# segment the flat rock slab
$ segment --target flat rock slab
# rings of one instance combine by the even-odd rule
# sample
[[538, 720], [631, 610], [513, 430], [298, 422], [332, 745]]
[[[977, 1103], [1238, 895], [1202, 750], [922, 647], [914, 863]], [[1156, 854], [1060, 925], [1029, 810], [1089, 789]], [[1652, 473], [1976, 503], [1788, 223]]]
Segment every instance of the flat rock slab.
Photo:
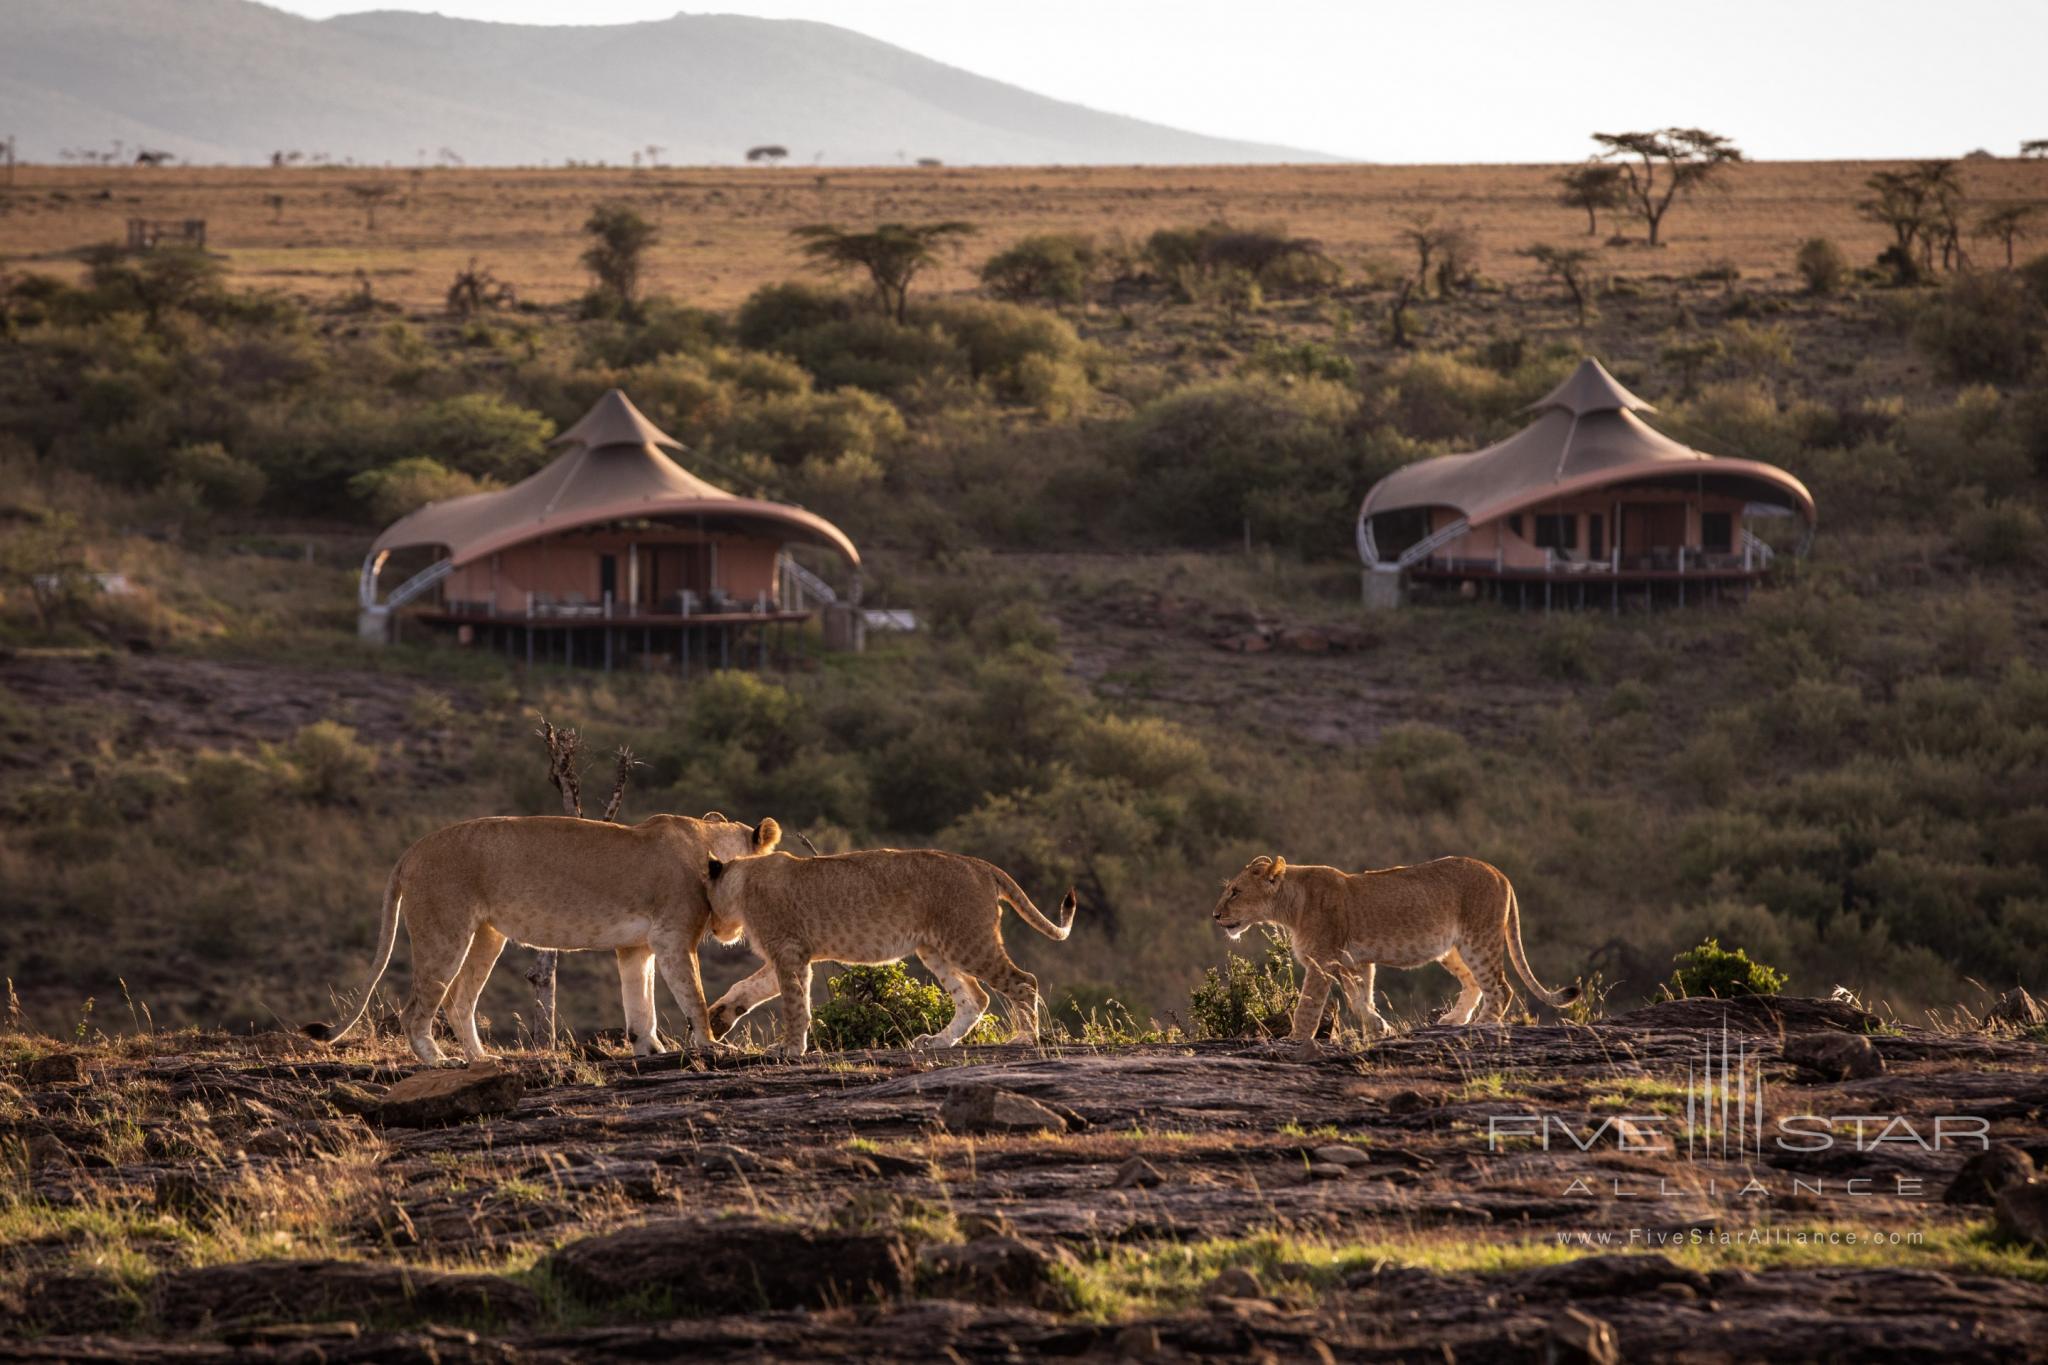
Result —
[[368, 1318], [385, 1323], [471, 1321], [506, 1325], [531, 1320], [539, 1310], [538, 1298], [527, 1288], [496, 1276], [444, 1273], [398, 1266], [326, 1260], [301, 1260], [223, 1265], [171, 1273], [159, 1278], [153, 1308], [156, 1319], [173, 1330], [192, 1331], [248, 1322], [294, 1322], [327, 1317]]
[[512, 1111], [529, 1087], [529, 1078], [523, 1071], [491, 1062], [464, 1068], [422, 1070], [398, 1082], [384, 1093], [373, 1117], [386, 1126], [416, 1128], [440, 1126]]
[[770, 1309], [818, 1307], [902, 1295], [911, 1284], [911, 1256], [900, 1238], [891, 1234], [841, 1231], [755, 1217], [737, 1217], [711, 1220], [669, 1219], [573, 1242], [556, 1253], [550, 1262], [556, 1281], [586, 1302], [603, 1303], [647, 1296], [677, 1311], [729, 1310], [742, 1306]]

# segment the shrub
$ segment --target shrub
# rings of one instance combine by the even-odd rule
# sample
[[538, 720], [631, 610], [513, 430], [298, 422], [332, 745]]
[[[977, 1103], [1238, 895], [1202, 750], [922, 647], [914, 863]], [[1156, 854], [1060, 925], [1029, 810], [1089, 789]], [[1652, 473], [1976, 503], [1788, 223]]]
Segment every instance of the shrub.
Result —
[[448, 469], [432, 458], [416, 457], [356, 475], [348, 484], [350, 494], [367, 506], [378, 520], [389, 523], [428, 504], [488, 490], [496, 485]]
[[[919, 1037], [940, 1033], [955, 1013], [952, 1000], [942, 988], [913, 979], [902, 963], [851, 967], [828, 980], [829, 999], [814, 1010], [810, 1041], [821, 1050], [846, 1050], [907, 1047]], [[973, 1042], [1000, 1042], [1004, 1035], [993, 1019], [985, 1014], [964, 1041]]]
[[1093, 238], [1087, 234], [1049, 233], [1029, 235], [985, 262], [979, 274], [984, 287], [998, 298], [1011, 301], [1038, 300], [1059, 303], [1079, 303], [1084, 297], [1098, 260]]
[[1711, 936], [1694, 948], [1678, 955], [1675, 960], [1678, 965], [1667, 988], [1678, 998], [1700, 997], [1729, 998], [1747, 995], [1776, 995], [1786, 983], [1785, 975], [1763, 964], [1751, 961], [1743, 949], [1724, 950]]
[[1579, 616], [1567, 614], [1548, 623], [1539, 640], [1536, 651], [1538, 668], [1545, 676], [1561, 681], [1580, 681], [1593, 679], [1598, 673], [1600, 651], [1594, 627]]
[[[1078, 365], [1085, 349], [1068, 321], [1051, 313], [1014, 304], [956, 299], [918, 309], [917, 320], [933, 323], [956, 343], [965, 356], [969, 374], [1002, 397], [1016, 399], [1024, 394], [1026, 364]], [[1043, 386], [1046, 376], [1041, 372], [1033, 382]]]
[[957, 343], [936, 325], [909, 325], [867, 312], [781, 337], [778, 347], [809, 371], [823, 388], [855, 387], [893, 397], [907, 396], [931, 384], [964, 374], [968, 360]]
[[186, 483], [197, 489], [208, 506], [225, 509], [246, 509], [260, 502], [268, 484], [264, 472], [248, 462], [237, 458], [218, 442], [182, 444], [171, 451], [166, 462], [165, 480]]
[[1300, 990], [1294, 960], [1285, 938], [1275, 930], [1266, 929], [1264, 959], [1258, 964], [1230, 952], [1222, 972], [1211, 966], [1190, 994], [1190, 1010], [1197, 1038], [1279, 1037], [1287, 1033]]
[[759, 287], [744, 301], [738, 312], [734, 332], [741, 345], [755, 350], [779, 350], [785, 337], [854, 316], [854, 303], [840, 291], [803, 282], [786, 282]]
[[1426, 809], [1447, 811], [1457, 808], [1480, 783], [1480, 770], [1464, 737], [1452, 731], [1420, 723], [1395, 726], [1384, 732], [1371, 757], [1374, 768], [1395, 782], [1389, 797], [1396, 802], [1408, 802]]
[[372, 777], [380, 763], [377, 750], [357, 740], [355, 730], [328, 719], [302, 727], [285, 748], [285, 754], [295, 773], [297, 790], [305, 798], [321, 805], [360, 805], [368, 794]]
[[1978, 500], [1966, 506], [1957, 519], [1952, 533], [1956, 548], [1974, 564], [1985, 567], [2014, 567], [2038, 562], [2048, 533], [2038, 512], [2027, 503], [2008, 499]]
[[1848, 277], [1849, 269], [1846, 257], [1830, 239], [1813, 237], [1802, 244], [1795, 257], [1795, 270], [1804, 282], [1808, 291], [1818, 295], [1829, 295], [1837, 292]]
[[1913, 330], [1914, 341], [1955, 379], [1966, 381], [2012, 381], [2024, 375], [2043, 342], [2043, 303], [2015, 278], [2004, 273], [1974, 272], [1959, 276], [1920, 313]]
[[403, 448], [428, 452], [444, 466], [466, 474], [517, 479], [539, 468], [547, 460], [548, 442], [554, 434], [554, 424], [541, 414], [488, 394], [469, 394], [434, 402], [405, 414], [396, 437]]

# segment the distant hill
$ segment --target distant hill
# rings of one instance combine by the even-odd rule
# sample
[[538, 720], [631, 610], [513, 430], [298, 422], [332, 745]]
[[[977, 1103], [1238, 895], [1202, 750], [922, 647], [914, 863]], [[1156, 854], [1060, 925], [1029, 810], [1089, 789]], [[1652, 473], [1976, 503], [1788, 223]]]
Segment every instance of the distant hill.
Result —
[[15, 133], [24, 158], [56, 161], [61, 149], [149, 146], [195, 162], [259, 163], [280, 149], [358, 162], [412, 164], [451, 152], [470, 164], [623, 163], [653, 144], [668, 164], [732, 163], [759, 143], [786, 146], [792, 164], [887, 164], [930, 157], [952, 164], [1111, 164], [1246, 163], [1330, 160], [1313, 152], [1202, 136], [1041, 96], [827, 24], [721, 15], [680, 15], [658, 22], [580, 28], [498, 24], [387, 10], [313, 21], [245, 0], [7, 0], [0, 8], [0, 133]]

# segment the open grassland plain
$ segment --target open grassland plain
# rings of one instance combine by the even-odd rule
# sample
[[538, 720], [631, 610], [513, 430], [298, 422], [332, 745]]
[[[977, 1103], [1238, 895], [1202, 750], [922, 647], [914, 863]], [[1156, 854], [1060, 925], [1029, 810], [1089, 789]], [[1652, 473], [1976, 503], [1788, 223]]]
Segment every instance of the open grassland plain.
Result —
[[[1468, 226], [1485, 256], [1484, 273], [1504, 281], [1533, 281], [1541, 268], [1515, 252], [1537, 241], [1570, 246], [1641, 237], [1641, 226], [1602, 212], [1599, 235], [1588, 237], [1585, 211], [1558, 203], [1557, 165], [1353, 166], [810, 170], [766, 169], [525, 170], [354, 168], [291, 169], [19, 167], [12, 190], [0, 188], [0, 266], [67, 273], [85, 244], [125, 240], [128, 219], [206, 220], [208, 248], [222, 256], [234, 282], [329, 298], [362, 289], [409, 309], [439, 305], [452, 276], [474, 258], [535, 303], [558, 303], [583, 293], [581, 226], [597, 201], [629, 204], [662, 231], [647, 264], [666, 292], [703, 307], [732, 307], [759, 286], [799, 273], [789, 229], [811, 223], [971, 221], [979, 235], [930, 276], [941, 291], [971, 286], [973, 264], [1028, 233], [1077, 232], [1141, 240], [1154, 229], [1217, 220], [1271, 226], [1316, 239], [1346, 269], [1371, 256], [1406, 264], [1401, 228], [1422, 214]], [[1806, 238], [1830, 237], [1858, 262], [1874, 257], [1890, 235], [1855, 212], [1867, 177], [1898, 162], [1740, 164], [1718, 188], [1674, 209], [1660, 250], [1625, 245], [1601, 250], [1601, 268], [1622, 275], [1681, 275], [1730, 267], [1753, 279], [1791, 280], [1793, 254]], [[1964, 163], [1963, 178], [1974, 201], [2023, 203], [2048, 197], [2048, 162], [1983, 159]], [[357, 191], [384, 190], [373, 206]]]
[[[512, 1053], [488, 1069], [418, 1074], [389, 1033], [330, 1050], [293, 1035], [146, 1034], [86, 1047], [21, 1033], [0, 1042], [0, 1360], [561, 1360], [574, 1358], [1013, 1359], [1017, 1357], [1464, 1360], [2023, 1358], [2048, 1334], [2048, 1263], [1960, 1172], [1979, 1147], [1956, 1131], [1988, 1132], [2012, 1163], [2048, 1157], [2048, 1046], [2010, 1031], [1901, 1029], [1836, 1001], [1671, 1001], [1587, 1025], [1408, 1029], [1360, 1053], [1341, 1043], [1312, 1058], [1254, 1043], [852, 1052], [781, 1064], [756, 1056], [630, 1058], [595, 1045], [557, 1054]], [[1740, 1040], [1766, 1142], [1711, 1145], [1694, 1072], [1729, 1039]], [[1855, 1081], [1812, 1061], [1844, 1047], [1867, 1057]]]

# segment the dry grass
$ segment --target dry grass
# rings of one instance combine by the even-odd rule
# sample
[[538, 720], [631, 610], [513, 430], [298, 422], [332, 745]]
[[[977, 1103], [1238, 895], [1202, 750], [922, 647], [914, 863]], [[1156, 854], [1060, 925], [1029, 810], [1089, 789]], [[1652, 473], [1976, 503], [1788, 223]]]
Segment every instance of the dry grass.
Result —
[[[349, 292], [366, 276], [377, 296], [409, 308], [437, 307], [454, 272], [474, 256], [536, 303], [560, 302], [588, 287], [578, 260], [582, 219], [598, 200], [629, 201], [661, 227], [649, 277], [654, 288], [706, 306], [730, 306], [760, 284], [801, 273], [787, 230], [801, 223], [963, 218], [982, 231], [931, 283], [942, 289], [967, 288], [979, 261], [1029, 231], [1077, 230], [1139, 238], [1156, 227], [1224, 217], [1246, 223], [1284, 222], [1291, 231], [1317, 238], [1350, 271], [1372, 254], [1408, 266], [1397, 229], [1418, 213], [1466, 223], [1478, 233], [1483, 274], [1509, 283], [1536, 279], [1534, 264], [1514, 253], [1536, 240], [1576, 244], [1586, 239], [1583, 213], [1555, 203], [1556, 166], [1406, 166], [793, 170], [303, 170], [22, 167], [13, 192], [0, 191], [0, 267], [65, 270], [81, 247], [123, 238], [128, 217], [207, 219], [210, 247], [224, 257], [235, 281], [321, 298]], [[1855, 214], [1863, 179], [1885, 162], [1757, 163], [1737, 168], [1724, 189], [1673, 210], [1665, 250], [1602, 249], [1600, 269], [1625, 275], [1686, 274], [1729, 263], [1751, 278], [1790, 278], [1793, 252], [1809, 236], [1833, 237], [1853, 261], [1867, 261], [1885, 244], [1886, 232]], [[1973, 202], [2048, 197], [2048, 162], [1966, 162], [1962, 176]], [[373, 182], [399, 186], [371, 232], [350, 186]]]

